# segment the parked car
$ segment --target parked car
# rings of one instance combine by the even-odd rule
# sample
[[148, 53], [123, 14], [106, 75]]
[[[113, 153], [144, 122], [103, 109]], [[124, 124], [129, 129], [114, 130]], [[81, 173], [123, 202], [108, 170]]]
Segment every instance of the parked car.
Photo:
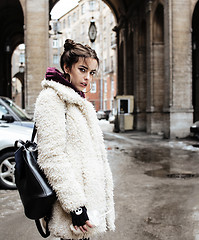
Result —
[[113, 108], [109, 115], [109, 120], [108, 118], [109, 123], [114, 123], [116, 118], [117, 112], [117, 110]]
[[106, 119], [106, 114], [103, 110], [99, 110], [98, 112], [97, 110], [97, 117], [99, 120], [104, 119]]
[[193, 124], [190, 128], [190, 132], [191, 132], [193, 136], [197, 137], [199, 140], [199, 121], [198, 121], [194, 123]]
[[111, 112], [111, 110], [99, 110], [97, 113], [97, 117], [99, 120], [104, 119], [108, 120], [109, 119], [109, 115]]
[[22, 109], [18, 106], [10, 99], [6, 97], [0, 97], [0, 120], [2, 120], [8, 123], [17, 124], [15, 125], [20, 125], [32, 128], [34, 124], [31, 117]]
[[108, 120], [110, 124], [111, 122], [111, 124], [115, 122], [115, 115], [111, 112], [109, 115], [109, 119]]
[[106, 110], [104, 111], [105, 113], [105, 119], [108, 121], [110, 113], [111, 113], [111, 110]]
[[6, 123], [2, 121], [0, 121], [0, 187], [6, 189], [16, 189], [15, 179], [14, 174], [14, 168], [15, 164], [14, 153], [15, 149], [14, 148], [14, 144], [16, 140], [20, 139], [24, 141], [31, 139], [32, 129], [29, 127]]

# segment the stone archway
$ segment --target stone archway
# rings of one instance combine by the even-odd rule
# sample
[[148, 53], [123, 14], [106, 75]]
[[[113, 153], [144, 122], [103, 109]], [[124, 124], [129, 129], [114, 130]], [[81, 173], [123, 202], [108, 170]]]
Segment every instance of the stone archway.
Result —
[[0, 86], [1, 84], [0, 91], [0, 95], [11, 97], [11, 58], [12, 54], [15, 49], [19, 44], [24, 43], [24, 28], [23, 30], [24, 22], [24, 17], [21, 5], [19, 1], [20, 0], [1, 0], [0, 3], [0, 23], [1, 21], [0, 30], [1, 34], [0, 35]]
[[199, 2], [197, 2], [197, 3], [194, 10], [192, 21], [192, 30], [193, 28], [192, 37], [192, 62], [193, 66], [192, 75], [192, 102], [194, 111], [193, 116], [193, 121], [199, 121], [199, 24], [198, 26], [199, 18]]

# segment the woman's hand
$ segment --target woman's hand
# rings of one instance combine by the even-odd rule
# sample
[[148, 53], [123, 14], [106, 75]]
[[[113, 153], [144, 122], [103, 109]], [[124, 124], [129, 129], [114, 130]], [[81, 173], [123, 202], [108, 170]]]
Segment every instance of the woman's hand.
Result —
[[87, 214], [87, 210], [85, 206], [83, 207], [81, 207], [76, 210], [72, 212], [71, 211], [72, 222], [75, 229], [77, 230], [78, 228], [79, 227], [82, 232], [85, 233], [87, 230], [88, 232], [88, 227], [91, 228], [92, 228], [92, 226], [90, 222]]
[[[79, 226], [80, 230], [84, 233], [88, 231], [88, 227], [91, 228], [92, 228], [92, 226], [89, 220], [87, 220], [85, 224], [83, 226]], [[74, 226], [77, 231], [78, 227], [76, 226]]]

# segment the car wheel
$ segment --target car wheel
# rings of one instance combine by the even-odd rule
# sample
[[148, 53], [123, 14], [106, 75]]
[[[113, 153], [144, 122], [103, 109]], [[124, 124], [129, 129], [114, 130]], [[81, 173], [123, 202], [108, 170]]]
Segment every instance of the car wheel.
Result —
[[15, 178], [14, 173], [15, 161], [14, 156], [14, 152], [7, 152], [0, 156], [0, 186], [4, 188], [5, 189], [16, 189]]

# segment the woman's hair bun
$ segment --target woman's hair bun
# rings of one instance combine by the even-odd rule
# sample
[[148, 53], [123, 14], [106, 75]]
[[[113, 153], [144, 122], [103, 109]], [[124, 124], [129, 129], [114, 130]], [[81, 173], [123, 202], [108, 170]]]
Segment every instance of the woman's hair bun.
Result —
[[65, 40], [64, 49], [66, 51], [70, 51], [68, 50], [74, 49], [74, 48], [76, 44], [73, 40], [69, 39], [67, 39]]

